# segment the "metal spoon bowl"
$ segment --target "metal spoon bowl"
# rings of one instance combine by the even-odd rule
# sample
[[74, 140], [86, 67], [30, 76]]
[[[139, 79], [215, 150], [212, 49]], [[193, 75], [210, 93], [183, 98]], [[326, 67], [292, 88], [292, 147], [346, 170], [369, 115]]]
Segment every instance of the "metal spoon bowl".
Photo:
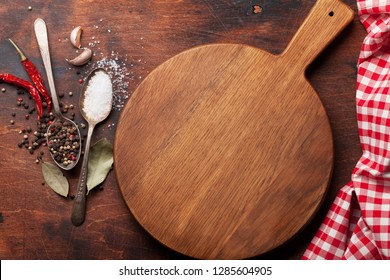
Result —
[[[88, 130], [83, 161], [78, 185], [77, 190], [74, 201], [71, 218], [72, 222], [75, 226], [79, 226], [83, 223], [85, 218], [86, 204], [87, 177], [88, 165], [88, 160], [89, 152], [93, 131], [96, 125], [106, 119], [110, 112], [112, 108], [112, 102], [113, 96], [111, 79], [107, 72], [102, 68], [97, 68], [90, 72], [85, 81], [82, 90], [80, 97], [80, 106], [81, 112], [84, 118], [88, 124]], [[101, 106], [93, 107], [96, 113], [102, 113], [97, 117], [89, 116], [86, 110], [88, 106], [86, 98], [86, 93], [88, 89], [91, 85], [90, 82], [93, 77], [99, 72], [105, 75], [110, 82], [110, 86], [111, 90], [107, 94], [110, 100], [107, 104], [101, 104]]]
[[[63, 116], [61, 112], [57, 97], [51, 65], [47, 29], [46, 25], [43, 19], [39, 18], [34, 21], [34, 28], [36, 37], [47, 76], [52, 99], [55, 117], [54, 121], [49, 126], [47, 130], [47, 136], [46, 138], [50, 154], [56, 164], [61, 168], [65, 170], [69, 170], [76, 166], [79, 160], [81, 153], [81, 137], [80, 132], [76, 124], [71, 120]], [[65, 132], [70, 132], [67, 136]]]

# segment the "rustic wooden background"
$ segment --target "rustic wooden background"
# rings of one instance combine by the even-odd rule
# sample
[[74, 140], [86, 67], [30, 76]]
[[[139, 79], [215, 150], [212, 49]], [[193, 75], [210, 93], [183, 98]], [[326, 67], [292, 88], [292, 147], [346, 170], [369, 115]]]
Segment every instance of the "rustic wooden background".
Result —
[[[242, 43], [261, 48], [273, 53], [281, 53], [314, 4], [315, 0], [292, 1], [288, 0], [239, 0], [235, 1], [219, 0], [214, 1], [204, 0], [109, 1], [65, 0], [41, 1], [3, 0], [0, 7], [0, 73], [10, 73], [28, 79], [20, 63], [18, 55], [8, 41], [10, 37], [21, 47], [42, 73], [44, 72], [33, 30], [33, 22], [38, 17], [44, 18], [48, 26], [52, 62], [57, 91], [66, 94], [61, 100], [66, 104], [75, 104], [76, 122], [83, 122], [78, 111], [79, 80], [100, 61], [115, 61], [124, 75], [122, 84], [116, 83], [119, 106], [124, 103], [123, 95], [130, 95], [146, 75], [161, 63], [178, 53], [194, 46], [211, 43]], [[110, 173], [106, 181], [89, 195], [86, 222], [80, 227], [73, 227], [70, 221], [71, 197], [63, 198], [55, 194], [43, 181], [40, 164], [35, 163], [37, 154], [31, 155], [24, 149], [18, 148], [17, 144], [22, 138], [18, 131], [28, 126], [35, 127], [36, 114], [27, 121], [24, 117], [26, 110], [16, 105], [17, 95], [15, 87], [2, 83], [0, 87], [7, 91], [0, 93], [0, 259], [183, 259], [187, 258], [166, 248], [144, 231], [132, 216], [123, 200], [116, 181], [114, 171]], [[356, 15], [354, 20], [308, 69], [307, 77], [319, 95], [329, 115], [334, 136], [335, 152], [334, 174], [327, 195], [319, 212], [304, 230], [287, 244], [267, 254], [257, 257], [261, 259], [299, 259], [315, 233], [340, 188], [349, 181], [351, 172], [361, 153], [357, 130], [355, 107], [356, 64], [365, 31]], [[69, 65], [65, 59], [72, 58], [77, 54], [68, 39], [71, 30], [78, 25], [83, 27], [82, 45], [91, 47], [95, 54], [90, 64], [78, 68]], [[116, 124], [121, 111], [119, 107], [96, 129], [93, 142], [105, 136], [113, 144]], [[77, 169], [66, 173], [71, 185], [70, 195], [74, 195], [79, 173]], [[355, 0], [344, 0], [351, 8], [357, 11]], [[43, 158], [50, 161], [47, 151]], [[122, 78], [116, 70], [117, 79]], [[30, 107], [35, 105], [29, 100]]]

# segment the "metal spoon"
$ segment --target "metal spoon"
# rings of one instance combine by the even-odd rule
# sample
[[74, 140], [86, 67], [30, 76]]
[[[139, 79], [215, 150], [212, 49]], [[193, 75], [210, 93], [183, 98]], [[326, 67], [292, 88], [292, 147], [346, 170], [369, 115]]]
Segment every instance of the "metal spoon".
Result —
[[[84, 83], [82, 91], [80, 97], [80, 107], [82, 115], [88, 124], [88, 129], [87, 138], [83, 160], [81, 169], [81, 173], [74, 201], [71, 218], [73, 225], [78, 226], [84, 222], [86, 209], [86, 198], [87, 182], [88, 160], [90, 146], [92, 134], [94, 129], [96, 125], [106, 119], [110, 112], [112, 108], [112, 102], [113, 96], [111, 79], [107, 72], [102, 68], [97, 68], [90, 73], [87, 77]], [[107, 76], [107, 77], [110, 82], [110, 86], [111, 90], [107, 94], [110, 101], [105, 104], [99, 104], [102, 106], [94, 107], [88, 106], [86, 98], [86, 93], [89, 87], [92, 86], [93, 80], [90, 80], [99, 72], [100, 72]], [[92, 109], [97, 110], [93, 113], [99, 113], [100, 115], [91, 117], [86, 110], [87, 106], [90, 111]], [[89, 94], [94, 94], [90, 92]]]
[[[81, 141], [80, 132], [76, 124], [71, 120], [63, 116], [60, 109], [56, 92], [52, 70], [50, 56], [48, 38], [47, 28], [45, 23], [43, 19], [37, 18], [34, 23], [34, 28], [36, 37], [45, 69], [47, 76], [52, 99], [55, 116], [55, 120], [49, 125], [47, 132], [47, 140], [49, 147], [49, 151], [55, 163], [61, 168], [65, 170], [69, 170], [73, 168], [77, 163], [80, 157], [81, 151]], [[78, 142], [78, 150], [77, 155], [71, 155], [69, 161], [66, 158], [66, 162], [60, 162], [56, 160], [57, 152], [50, 149], [50, 137], [51, 133], [54, 129], [60, 125], [65, 125], [74, 131], [71, 135], [76, 135], [74, 139], [71, 139], [72, 142]]]

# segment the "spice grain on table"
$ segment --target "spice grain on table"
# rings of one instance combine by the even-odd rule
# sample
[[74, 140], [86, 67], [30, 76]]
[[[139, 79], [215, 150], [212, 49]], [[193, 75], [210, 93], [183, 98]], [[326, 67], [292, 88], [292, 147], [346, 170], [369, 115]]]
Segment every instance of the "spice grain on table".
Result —
[[[157, 66], [173, 56], [192, 47], [215, 43], [247, 44], [277, 54], [283, 51], [313, 5], [316, 1], [173, 1], [115, 1], [101, 9], [104, 1], [74, 1], [30, 2], [17, 0], [0, 6], [0, 20], [3, 27], [0, 32], [0, 73], [9, 73], [26, 81], [30, 79], [20, 63], [20, 58], [7, 38], [12, 38], [34, 64], [47, 87], [47, 80], [32, 28], [34, 20], [39, 17], [44, 18], [48, 26], [51, 56], [55, 82], [65, 116], [74, 118], [83, 134], [85, 123], [78, 104], [81, 88], [85, 78], [92, 69], [99, 67], [105, 68], [110, 74], [113, 85], [113, 110], [108, 119], [100, 124], [95, 133], [94, 140], [107, 138], [110, 143], [114, 143], [117, 120], [137, 87]], [[42, 103], [42, 114], [38, 126], [37, 121], [39, 110], [34, 100], [29, 98], [29, 91], [2, 81], [0, 88], [0, 147], [2, 158], [0, 162], [0, 237], [0, 259], [177, 259], [188, 258], [165, 247], [144, 231], [129, 211], [123, 200], [114, 172], [110, 172], [103, 184], [91, 191], [88, 196], [87, 220], [81, 227], [74, 228], [69, 219], [72, 202], [79, 176], [80, 165], [65, 174], [69, 182], [69, 194], [67, 198], [60, 197], [45, 184], [41, 170], [41, 162], [52, 162], [45, 139], [45, 128], [52, 117], [47, 110], [48, 104]], [[287, 244], [266, 255], [256, 258], [287, 259], [299, 259], [312, 239], [340, 188], [347, 182], [361, 152], [357, 130], [355, 104], [356, 64], [362, 41], [366, 34], [357, 17], [307, 70], [307, 78], [318, 94], [329, 116], [333, 134], [335, 154], [334, 171], [327, 194], [319, 211], [306, 228]], [[81, 53], [70, 42], [69, 33], [77, 26], [83, 26], [81, 46], [90, 48], [93, 53], [91, 60], [83, 66], [74, 66], [65, 61]], [[353, 10], [357, 11], [355, 0], [344, 0]], [[164, 123], [163, 114], [159, 120]]]

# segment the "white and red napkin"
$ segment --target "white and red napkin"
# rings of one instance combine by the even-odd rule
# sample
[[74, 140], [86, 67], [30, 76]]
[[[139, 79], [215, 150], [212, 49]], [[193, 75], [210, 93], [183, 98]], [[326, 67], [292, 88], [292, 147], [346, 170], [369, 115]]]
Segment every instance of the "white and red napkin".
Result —
[[358, 68], [356, 100], [359, 134], [363, 153], [353, 172], [350, 182], [340, 190], [324, 221], [304, 254], [302, 259], [390, 259], [390, 0], [357, 0], [359, 18], [368, 33], [363, 43], [358, 63]]

